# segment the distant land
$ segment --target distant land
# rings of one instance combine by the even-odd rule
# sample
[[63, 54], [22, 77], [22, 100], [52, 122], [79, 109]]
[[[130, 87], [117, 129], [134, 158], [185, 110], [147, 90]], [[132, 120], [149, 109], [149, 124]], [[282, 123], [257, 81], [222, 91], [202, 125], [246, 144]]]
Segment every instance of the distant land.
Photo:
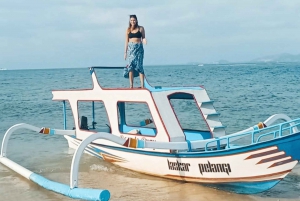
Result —
[[273, 55], [261, 57], [250, 61], [251, 62], [300, 62], [300, 54], [296, 55], [291, 54], [287, 53], [282, 53], [284, 54]]
[[[249, 61], [239, 62], [223, 60], [224, 59], [214, 62], [208, 64], [220, 64], [239, 63], [275, 63], [296, 62], [300, 62], [300, 54], [296, 55], [291, 54], [287, 53], [281, 53], [283, 54], [272, 55], [260, 57]], [[188, 65], [199, 65], [204, 64], [201, 62], [189, 62]]]

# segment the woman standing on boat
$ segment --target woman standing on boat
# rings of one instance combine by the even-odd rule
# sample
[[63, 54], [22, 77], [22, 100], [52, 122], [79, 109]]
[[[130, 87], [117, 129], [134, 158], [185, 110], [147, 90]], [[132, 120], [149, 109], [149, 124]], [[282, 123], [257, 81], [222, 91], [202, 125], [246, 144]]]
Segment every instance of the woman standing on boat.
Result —
[[130, 88], [133, 88], [133, 79], [138, 76], [140, 77], [141, 85], [142, 88], [144, 88], [144, 74], [143, 63], [144, 53], [143, 44], [147, 44], [147, 42], [145, 38], [145, 30], [143, 26], [138, 26], [138, 21], [136, 15], [130, 15], [129, 27], [127, 28], [125, 38], [125, 45], [124, 60], [128, 59], [128, 64], [124, 70], [124, 77], [129, 79], [130, 84]]

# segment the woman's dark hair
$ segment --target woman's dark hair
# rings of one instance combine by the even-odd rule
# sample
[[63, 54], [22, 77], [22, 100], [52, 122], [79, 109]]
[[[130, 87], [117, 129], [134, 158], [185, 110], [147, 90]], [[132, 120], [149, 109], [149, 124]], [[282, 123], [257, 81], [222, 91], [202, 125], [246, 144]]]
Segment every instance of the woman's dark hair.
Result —
[[[127, 28], [128, 33], [132, 30], [136, 29], [138, 26], [138, 21], [136, 15], [130, 15], [129, 18], [129, 25], [128, 30]], [[136, 23], [134, 27], [132, 29], [130, 21], [131, 18], [134, 18], [136, 21]]]

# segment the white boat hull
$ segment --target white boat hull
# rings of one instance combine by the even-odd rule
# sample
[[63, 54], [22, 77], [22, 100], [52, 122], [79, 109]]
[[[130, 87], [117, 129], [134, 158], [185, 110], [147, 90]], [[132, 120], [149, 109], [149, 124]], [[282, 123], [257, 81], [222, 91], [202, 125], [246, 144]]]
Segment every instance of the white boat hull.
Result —
[[[288, 174], [299, 161], [295, 160], [288, 156], [276, 146], [272, 146], [255, 150], [233, 154], [221, 154], [220, 156], [204, 153], [187, 152], [175, 154], [159, 152], [152, 152], [136, 149], [115, 147], [96, 144], [90, 144], [86, 149], [87, 153], [96, 156], [121, 167], [135, 171], [151, 175], [178, 180], [214, 185], [219, 187], [225, 184], [227, 189], [239, 193], [257, 193], [263, 191], [272, 187], [276, 184]], [[65, 136], [71, 148], [76, 148], [82, 141], [68, 136]], [[249, 186], [256, 186], [250, 190]], [[264, 187], [259, 187], [262, 182]]]

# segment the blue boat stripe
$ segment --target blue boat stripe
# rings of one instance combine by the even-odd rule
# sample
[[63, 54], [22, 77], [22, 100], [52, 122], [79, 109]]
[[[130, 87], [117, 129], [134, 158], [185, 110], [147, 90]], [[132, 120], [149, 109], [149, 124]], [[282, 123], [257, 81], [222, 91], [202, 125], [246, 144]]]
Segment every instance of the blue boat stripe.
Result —
[[137, 148], [145, 148], [145, 141], [143, 140], [138, 140], [138, 143]]
[[273, 187], [279, 182], [282, 181], [279, 179], [275, 179], [277, 180], [260, 181], [252, 182], [233, 182], [214, 184], [202, 184], [202, 185], [215, 188], [220, 189], [231, 192], [242, 194], [253, 194], [260, 193], [269, 189]]
[[55, 134], [55, 130], [54, 129], [50, 129], [50, 131], [49, 135], [54, 135]]
[[[131, 153], [147, 155], [165, 157], [173, 157], [177, 158], [180, 157], [189, 158], [200, 157], [198, 158], [207, 157], [216, 157], [233, 155], [243, 153], [254, 151], [258, 149], [264, 149], [272, 146], [276, 146], [282, 148], [279, 150], [285, 151], [290, 148], [290, 142], [300, 140], [300, 133], [296, 133], [298, 134], [295, 134], [275, 139], [271, 141], [267, 141], [255, 144], [242, 147], [238, 148], [232, 149], [219, 150], [210, 152], [204, 152], [206, 151], [201, 152], [197, 151], [198, 152], [187, 152], [185, 153], [181, 152], [174, 154], [173, 153], [155, 152], [141, 150], [124, 148], [122, 147], [117, 147], [99, 144], [94, 143], [90, 143], [94, 146], [97, 146], [125, 152], [131, 152]], [[286, 155], [289, 155], [293, 157], [292, 153], [290, 153]], [[297, 154], [296, 160], [297, 158], [299, 153], [295, 153], [293, 154]]]
[[188, 151], [191, 152], [192, 151], [191, 147], [191, 143], [190, 140], [186, 140], [188, 147]]

